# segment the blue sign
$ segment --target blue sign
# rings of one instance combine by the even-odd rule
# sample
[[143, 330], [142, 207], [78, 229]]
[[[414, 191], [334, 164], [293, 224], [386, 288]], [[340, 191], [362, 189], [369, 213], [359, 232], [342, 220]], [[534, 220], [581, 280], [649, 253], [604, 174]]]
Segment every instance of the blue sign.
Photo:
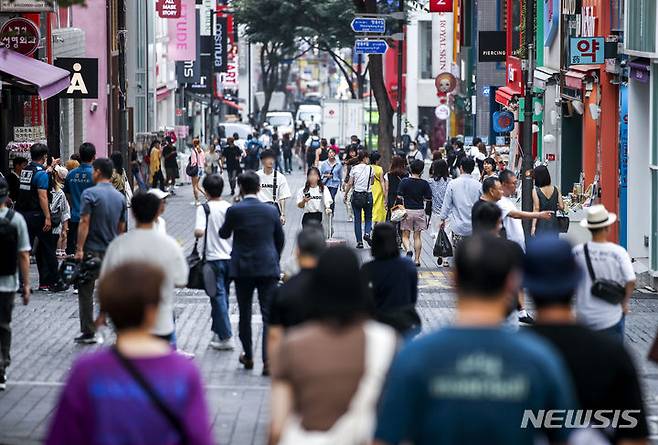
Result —
[[483, 86], [482, 89], [482, 95], [485, 97], [489, 97], [490, 95], [490, 86]]
[[620, 107], [619, 154], [619, 193], [620, 197], [619, 220], [619, 233], [620, 243], [623, 247], [627, 247], [628, 241], [628, 153], [628, 85], [620, 85], [619, 93], [620, 95]]
[[467, 146], [471, 146], [473, 145], [473, 141], [474, 137], [472, 136], [466, 136], [464, 139], [464, 145]]
[[496, 145], [498, 146], [502, 146], [506, 145], [506, 137], [504, 136], [496, 136]]
[[361, 33], [385, 33], [385, 19], [381, 18], [372, 18], [358, 17], [353, 19], [351, 23], [351, 27], [354, 32]]
[[383, 40], [356, 40], [355, 45], [355, 53], [360, 54], [385, 54], [388, 49], [388, 44]]
[[556, 36], [559, 27], [560, 13], [560, 0], [543, 0], [544, 35], [544, 46], [551, 46]]
[[512, 131], [514, 128], [514, 114], [508, 111], [500, 111], [493, 113], [493, 123], [494, 131], [498, 133], [504, 133]]
[[604, 63], [605, 49], [605, 39], [602, 37], [572, 37], [570, 40], [570, 52], [569, 65], [596, 65]]

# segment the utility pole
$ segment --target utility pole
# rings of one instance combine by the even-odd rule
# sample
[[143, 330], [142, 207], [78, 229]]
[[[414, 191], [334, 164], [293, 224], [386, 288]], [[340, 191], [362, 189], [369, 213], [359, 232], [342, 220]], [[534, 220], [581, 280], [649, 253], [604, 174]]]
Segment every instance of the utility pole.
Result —
[[[402, 122], [402, 116], [403, 84], [402, 86], [403, 78], [403, 40], [399, 40], [398, 43], [397, 80], [397, 128], [396, 145], [401, 144], [396, 148], [401, 149]], [[399, 28], [398, 32], [403, 33], [404, 29], [405, 17], [399, 20]], [[399, 0], [399, 12], [403, 14], [404, 12], [404, 0]]]
[[[533, 164], [533, 155], [532, 151], [533, 141], [533, 135], [532, 131], [533, 121], [533, 80], [534, 32], [535, 0], [525, 0], [526, 7], [525, 22], [525, 44], [526, 48], [523, 74], [524, 72], [525, 88], [523, 135], [522, 143], [523, 153], [521, 173], [522, 173], [522, 211], [532, 211], [533, 207], [532, 194], [532, 190], [534, 185], [532, 176]], [[530, 236], [531, 224], [531, 220], [524, 220], [523, 224], [526, 237]]]
[[127, 104], [126, 51], [127, 32], [126, 25], [126, 0], [118, 0], [117, 5], [118, 48], [119, 102], [119, 120], [118, 124], [119, 138], [118, 142], [120, 151], [122, 155], [124, 164], [124, 169], [128, 169], [130, 163], [128, 151], [128, 113]]

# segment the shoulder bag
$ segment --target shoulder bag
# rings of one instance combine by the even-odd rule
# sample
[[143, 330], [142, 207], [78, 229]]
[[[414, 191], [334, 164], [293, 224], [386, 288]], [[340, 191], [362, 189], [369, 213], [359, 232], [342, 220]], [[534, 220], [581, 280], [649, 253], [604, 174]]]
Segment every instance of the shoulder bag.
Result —
[[202, 256], [199, 255], [198, 246], [198, 238], [195, 240], [192, 252], [187, 259], [189, 267], [189, 271], [188, 282], [186, 287], [192, 289], [206, 289], [204, 275], [204, 267], [206, 263], [207, 233], [210, 211], [209, 205], [207, 203], [202, 205], [206, 218], [205, 230], [203, 240], [203, 247]]
[[626, 294], [626, 288], [613, 280], [603, 279], [596, 279], [589, 254], [588, 244], [584, 243], [584, 251], [588, 272], [592, 282], [591, 291], [592, 295], [608, 303], [615, 305], [622, 303]]
[[116, 346], [111, 348], [114, 355], [122, 366], [140, 386], [153, 404], [168, 422], [176, 431], [180, 437], [180, 441], [181, 445], [185, 445], [189, 443], [186, 431], [183, 423], [179, 417], [170, 409], [160, 397], [142, 374], [140, 373], [132, 362], [120, 352]]
[[[188, 160], [188, 164], [186, 168], [186, 174], [191, 177], [194, 177], [198, 175], [199, 169], [200, 168], [198, 164], [198, 154], [194, 148], [192, 149], [192, 153], [190, 156]], [[193, 166], [192, 159], [192, 155], [195, 155], [197, 160], [195, 164]]]
[[[370, 188], [372, 179], [372, 166], [370, 166], [367, 187], [366, 191], [362, 191], [360, 192], [354, 191], [352, 197], [352, 204], [358, 208], [365, 208], [368, 204], [368, 200], [370, 192]], [[353, 182], [356, 184], [356, 181]]]

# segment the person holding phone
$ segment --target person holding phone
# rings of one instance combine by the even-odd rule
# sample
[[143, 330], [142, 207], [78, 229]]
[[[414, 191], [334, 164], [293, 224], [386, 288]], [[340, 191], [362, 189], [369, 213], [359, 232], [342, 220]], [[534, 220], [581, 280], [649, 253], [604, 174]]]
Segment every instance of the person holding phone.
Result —
[[332, 212], [331, 208], [333, 201], [330, 191], [320, 180], [321, 175], [320, 170], [316, 167], [310, 167], [307, 173], [307, 180], [303, 189], [300, 189], [297, 194], [297, 204], [299, 208], [303, 209], [304, 213], [302, 219], [302, 227], [305, 228], [309, 221], [313, 220], [322, 223], [324, 213], [330, 215]]

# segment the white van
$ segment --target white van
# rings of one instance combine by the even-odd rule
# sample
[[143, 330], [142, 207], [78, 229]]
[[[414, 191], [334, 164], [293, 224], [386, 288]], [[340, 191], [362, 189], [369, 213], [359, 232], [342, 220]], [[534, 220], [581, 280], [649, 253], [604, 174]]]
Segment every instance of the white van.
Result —
[[296, 119], [297, 125], [301, 125], [302, 120], [308, 128], [312, 131], [314, 127], [320, 130], [322, 117], [322, 107], [319, 105], [305, 104], [301, 104], [297, 110]]
[[276, 111], [267, 112], [265, 121], [272, 127], [277, 127], [277, 131], [279, 138], [282, 138], [283, 134], [288, 133], [292, 136], [294, 132], [294, 122], [292, 112]]

